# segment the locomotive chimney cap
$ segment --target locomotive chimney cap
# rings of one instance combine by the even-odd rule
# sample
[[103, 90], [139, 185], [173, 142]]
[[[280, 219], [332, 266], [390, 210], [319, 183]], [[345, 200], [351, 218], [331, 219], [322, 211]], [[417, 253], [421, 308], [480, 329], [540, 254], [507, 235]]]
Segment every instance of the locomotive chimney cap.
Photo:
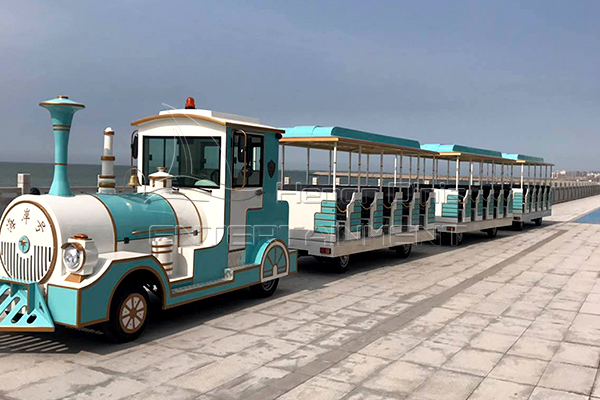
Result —
[[68, 106], [76, 108], [81, 108], [81, 109], [85, 108], [85, 105], [74, 101], [70, 100], [68, 96], [64, 95], [60, 95], [56, 97], [56, 98], [44, 101], [38, 104], [43, 107], [48, 106]]

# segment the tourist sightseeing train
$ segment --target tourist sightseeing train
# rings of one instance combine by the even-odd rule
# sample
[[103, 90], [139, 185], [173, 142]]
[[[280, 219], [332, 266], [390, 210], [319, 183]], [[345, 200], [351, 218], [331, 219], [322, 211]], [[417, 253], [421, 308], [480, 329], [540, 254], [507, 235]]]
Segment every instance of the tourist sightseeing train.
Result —
[[[413, 243], [438, 240], [459, 245], [464, 233], [483, 230], [492, 238], [500, 227], [512, 225], [519, 230], [525, 221], [540, 224], [542, 217], [550, 215], [552, 203], [551, 166], [539, 157], [503, 153], [457, 145], [421, 145], [418, 141], [337, 127], [303, 126], [281, 129], [263, 125], [256, 119], [195, 108], [193, 98], [188, 98], [185, 109], [170, 110], [132, 122], [135, 129], [131, 142], [132, 175], [127, 190], [120, 190], [114, 173], [113, 130], [106, 128], [97, 193], [73, 195], [68, 180], [68, 144], [74, 114], [85, 107], [63, 95], [39, 104], [51, 113], [55, 142], [55, 164], [53, 181], [48, 194], [19, 196], [8, 205], [0, 221], [0, 331], [54, 331], [56, 324], [76, 328], [98, 326], [115, 341], [131, 341], [139, 336], [148, 322], [151, 298], [156, 300], [166, 309], [245, 287], [257, 296], [268, 297], [276, 291], [280, 278], [297, 272], [298, 255], [310, 255], [344, 273], [349, 267], [352, 254], [379, 249], [392, 249], [400, 258], [409, 256]], [[289, 146], [306, 149], [306, 176], [303, 183], [291, 181], [285, 174], [285, 154]], [[312, 177], [310, 167], [311, 154], [323, 153], [330, 163], [327, 173]], [[347, 171], [342, 173], [340, 152], [348, 153]], [[370, 172], [371, 158], [379, 159], [379, 173]], [[512, 178], [513, 166], [520, 167], [521, 179]], [[461, 164], [469, 163], [468, 176], [461, 176]], [[393, 174], [383, 174], [386, 163], [393, 166]], [[451, 162], [456, 169], [451, 179]]]

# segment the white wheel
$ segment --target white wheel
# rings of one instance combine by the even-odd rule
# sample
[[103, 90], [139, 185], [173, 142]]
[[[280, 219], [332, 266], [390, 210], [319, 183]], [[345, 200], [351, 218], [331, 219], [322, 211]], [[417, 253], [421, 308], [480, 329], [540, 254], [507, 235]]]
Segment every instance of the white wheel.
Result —
[[266, 282], [288, 274], [290, 262], [288, 250], [284, 243], [277, 241], [272, 241], [267, 247], [263, 256], [261, 268], [261, 282], [266, 283]]

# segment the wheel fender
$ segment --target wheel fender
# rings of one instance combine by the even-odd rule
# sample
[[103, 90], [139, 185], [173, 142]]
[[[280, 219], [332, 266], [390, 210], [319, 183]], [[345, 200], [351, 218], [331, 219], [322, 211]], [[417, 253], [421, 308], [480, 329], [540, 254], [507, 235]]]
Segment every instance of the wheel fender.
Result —
[[260, 281], [263, 282], [282, 277], [288, 275], [290, 266], [290, 254], [286, 245], [283, 241], [276, 239], [270, 239], [261, 245], [255, 259], [255, 263], [260, 266]]

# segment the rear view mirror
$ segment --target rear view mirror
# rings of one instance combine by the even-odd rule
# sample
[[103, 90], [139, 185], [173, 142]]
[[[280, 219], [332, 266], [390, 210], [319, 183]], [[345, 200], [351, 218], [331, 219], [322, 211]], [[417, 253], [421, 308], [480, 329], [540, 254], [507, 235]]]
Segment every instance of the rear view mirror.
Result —
[[137, 159], [138, 157], [138, 133], [139, 132], [135, 131], [132, 133], [131, 146], [131, 156], [133, 159]]

